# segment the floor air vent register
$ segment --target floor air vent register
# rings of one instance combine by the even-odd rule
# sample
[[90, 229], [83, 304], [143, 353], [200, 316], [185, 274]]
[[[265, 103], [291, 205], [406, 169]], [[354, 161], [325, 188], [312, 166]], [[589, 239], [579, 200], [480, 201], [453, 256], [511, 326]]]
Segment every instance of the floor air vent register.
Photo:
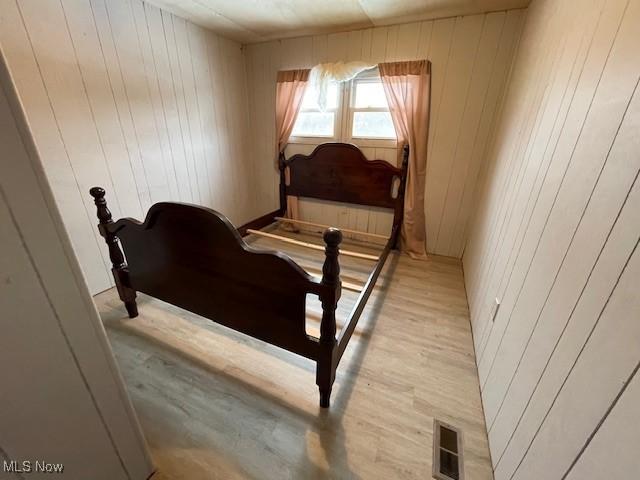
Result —
[[440, 480], [464, 480], [462, 437], [462, 432], [458, 429], [450, 425], [435, 419], [433, 433], [434, 431], [433, 466], [433, 478]]

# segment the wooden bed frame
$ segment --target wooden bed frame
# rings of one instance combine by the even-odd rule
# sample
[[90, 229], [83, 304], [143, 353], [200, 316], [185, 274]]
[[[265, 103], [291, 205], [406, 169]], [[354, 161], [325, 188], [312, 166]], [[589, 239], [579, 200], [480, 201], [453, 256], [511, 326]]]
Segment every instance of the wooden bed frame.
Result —
[[[327, 409], [337, 367], [391, 249], [397, 247], [402, 218], [409, 147], [404, 147], [402, 169], [380, 160], [369, 161], [355, 145], [328, 142], [319, 146], [309, 155], [295, 155], [288, 159], [280, 157], [280, 208], [236, 229], [225, 216], [209, 208], [186, 204], [165, 202], [154, 204], [149, 210], [143, 224], [129, 217], [114, 222], [106, 203], [104, 190], [98, 186], [89, 190], [96, 204], [100, 233], [107, 243], [116, 287], [130, 317], [137, 317], [136, 292], [144, 293], [205, 317], [217, 323], [316, 361], [316, 380], [320, 393], [320, 406]], [[337, 228], [327, 228], [323, 234], [325, 258], [320, 279], [309, 274], [283, 253], [258, 249], [246, 244], [242, 237], [272, 223], [285, 214], [287, 195], [291, 195], [387, 208], [395, 210], [392, 231], [345, 325], [336, 340], [336, 307], [341, 294], [340, 266], [338, 259], [342, 233]], [[305, 303], [307, 294], [318, 295], [323, 309], [319, 339], [305, 332]], [[290, 181], [285, 183], [285, 171], [288, 167]], [[395, 183], [397, 196], [391, 196]]]

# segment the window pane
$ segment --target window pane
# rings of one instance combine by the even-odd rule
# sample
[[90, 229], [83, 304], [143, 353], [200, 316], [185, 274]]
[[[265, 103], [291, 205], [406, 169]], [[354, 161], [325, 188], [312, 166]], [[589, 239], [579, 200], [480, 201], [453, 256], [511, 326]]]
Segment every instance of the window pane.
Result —
[[388, 106], [383, 86], [381, 81], [376, 82], [357, 82], [355, 86], [355, 108], [388, 108]]
[[334, 122], [335, 112], [299, 112], [292, 134], [294, 136], [319, 136], [334, 137]]
[[358, 138], [386, 138], [395, 139], [396, 135], [391, 116], [389, 112], [354, 112], [352, 136]]
[[[319, 109], [319, 106], [317, 102], [318, 94], [316, 89], [309, 85], [306, 89], [301, 108], [302, 110], [311, 109]], [[326, 110], [335, 110], [338, 106], [338, 84], [335, 82], [330, 82], [327, 91], [327, 95]]]

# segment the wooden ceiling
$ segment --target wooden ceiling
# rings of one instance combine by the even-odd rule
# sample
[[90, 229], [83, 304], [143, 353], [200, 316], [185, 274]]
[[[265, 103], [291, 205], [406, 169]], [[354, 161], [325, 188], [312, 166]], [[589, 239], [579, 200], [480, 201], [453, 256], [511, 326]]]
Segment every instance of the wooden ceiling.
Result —
[[334, 32], [453, 16], [474, 14], [509, 9], [526, 7], [531, 0], [148, 0], [153, 4], [241, 43], [252, 43], [282, 38]]

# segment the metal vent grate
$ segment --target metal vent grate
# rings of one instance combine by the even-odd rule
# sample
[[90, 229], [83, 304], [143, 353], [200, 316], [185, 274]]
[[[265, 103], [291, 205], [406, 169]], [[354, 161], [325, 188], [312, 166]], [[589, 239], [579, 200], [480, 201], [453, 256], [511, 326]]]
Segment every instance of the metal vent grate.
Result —
[[434, 424], [433, 477], [439, 480], [464, 480], [463, 461], [462, 434], [459, 429], [435, 419]]

